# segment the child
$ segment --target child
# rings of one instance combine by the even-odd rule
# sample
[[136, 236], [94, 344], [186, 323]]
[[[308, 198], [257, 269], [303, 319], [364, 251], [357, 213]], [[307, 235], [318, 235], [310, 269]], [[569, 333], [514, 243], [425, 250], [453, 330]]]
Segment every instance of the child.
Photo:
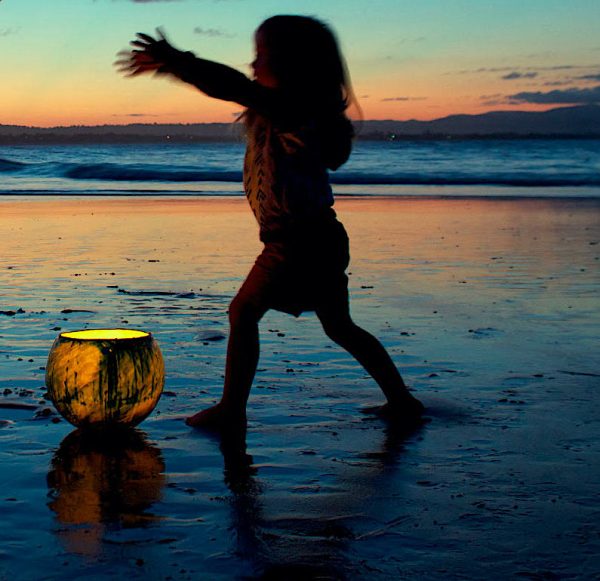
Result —
[[352, 96], [348, 75], [334, 35], [327, 26], [315, 19], [302, 16], [282, 15], [268, 18], [255, 33], [256, 57], [252, 64], [254, 80], [227, 66], [195, 57], [192, 53], [179, 51], [169, 44], [159, 29], [157, 39], [139, 33], [131, 51], [123, 53], [117, 64], [128, 77], [148, 73], [167, 74], [193, 85], [211, 97], [234, 102], [246, 107], [242, 117], [246, 126], [247, 144], [244, 166], [244, 190], [258, 222], [264, 248], [229, 308], [230, 329], [223, 394], [219, 403], [188, 418], [187, 425], [217, 429], [246, 426], [246, 407], [259, 356], [258, 322], [271, 307], [297, 316], [303, 311], [314, 310], [328, 336], [355, 357], [379, 384], [388, 402], [373, 411], [391, 419], [414, 420], [422, 414], [423, 405], [410, 394], [393, 362], [379, 341], [352, 321], [349, 311], [346, 269], [349, 259], [347, 236], [333, 209], [333, 198], [327, 170], [335, 170], [349, 158], [354, 130], [345, 113]]

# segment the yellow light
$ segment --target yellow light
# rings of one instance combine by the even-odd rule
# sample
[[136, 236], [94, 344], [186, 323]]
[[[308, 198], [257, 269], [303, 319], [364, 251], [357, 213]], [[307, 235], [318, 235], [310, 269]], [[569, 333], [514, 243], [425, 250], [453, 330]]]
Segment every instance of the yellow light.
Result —
[[137, 330], [119, 329], [92, 329], [61, 333], [61, 337], [70, 339], [91, 340], [110, 340], [131, 339], [145, 337], [149, 336], [149, 333]]

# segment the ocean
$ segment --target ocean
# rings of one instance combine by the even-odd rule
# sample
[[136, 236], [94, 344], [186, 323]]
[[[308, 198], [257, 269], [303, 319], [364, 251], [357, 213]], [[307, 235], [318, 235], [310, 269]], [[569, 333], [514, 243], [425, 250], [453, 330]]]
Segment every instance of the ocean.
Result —
[[[514, 139], [484, 139], [480, 140], [410, 141], [358, 141], [349, 162], [330, 176], [334, 192], [340, 195], [428, 196], [445, 197], [461, 196], [494, 197], [600, 197], [600, 140]], [[244, 143], [228, 143], [160, 144], [37, 145], [0, 146], [0, 195], [135, 195], [242, 196], [241, 173]]]

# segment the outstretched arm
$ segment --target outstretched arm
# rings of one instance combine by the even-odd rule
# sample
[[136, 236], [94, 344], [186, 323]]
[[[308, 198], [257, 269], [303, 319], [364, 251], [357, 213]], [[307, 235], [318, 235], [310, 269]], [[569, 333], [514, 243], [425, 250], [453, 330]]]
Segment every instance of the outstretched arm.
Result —
[[121, 51], [115, 64], [120, 72], [129, 77], [133, 77], [145, 74], [168, 74], [194, 86], [209, 96], [223, 100], [237, 102], [243, 106], [259, 109], [269, 108], [270, 96], [271, 91], [257, 84], [240, 72], [225, 65], [196, 57], [193, 53], [177, 50], [168, 42], [163, 32], [158, 28], [156, 39], [147, 34], [137, 33], [137, 39], [130, 43], [134, 48], [128, 51]]

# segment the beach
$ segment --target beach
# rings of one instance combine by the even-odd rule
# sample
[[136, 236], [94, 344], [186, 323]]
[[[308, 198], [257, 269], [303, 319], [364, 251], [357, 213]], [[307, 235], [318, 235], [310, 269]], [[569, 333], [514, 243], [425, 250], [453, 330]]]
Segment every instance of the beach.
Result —
[[[381, 339], [411, 388], [426, 406], [426, 422], [414, 430], [360, 412], [383, 401], [379, 389], [354, 360], [326, 338], [312, 312], [297, 318], [270, 311], [261, 322], [261, 360], [248, 407], [246, 450], [185, 426], [183, 418], [219, 400], [224, 370], [228, 305], [260, 250], [257, 227], [244, 199], [237, 197], [0, 196], [0, 457], [0, 580], [139, 578], [150, 579], [600, 579], [600, 413], [597, 402], [600, 379], [599, 322], [600, 201], [596, 198], [574, 199], [503, 198], [482, 192], [482, 198], [339, 197], [335, 207], [351, 238], [349, 274], [352, 313], [355, 321]], [[166, 385], [157, 409], [119, 446], [95, 446], [56, 413], [44, 387], [45, 365], [52, 342], [61, 331], [122, 326], [150, 331], [161, 346], [166, 366]]]

